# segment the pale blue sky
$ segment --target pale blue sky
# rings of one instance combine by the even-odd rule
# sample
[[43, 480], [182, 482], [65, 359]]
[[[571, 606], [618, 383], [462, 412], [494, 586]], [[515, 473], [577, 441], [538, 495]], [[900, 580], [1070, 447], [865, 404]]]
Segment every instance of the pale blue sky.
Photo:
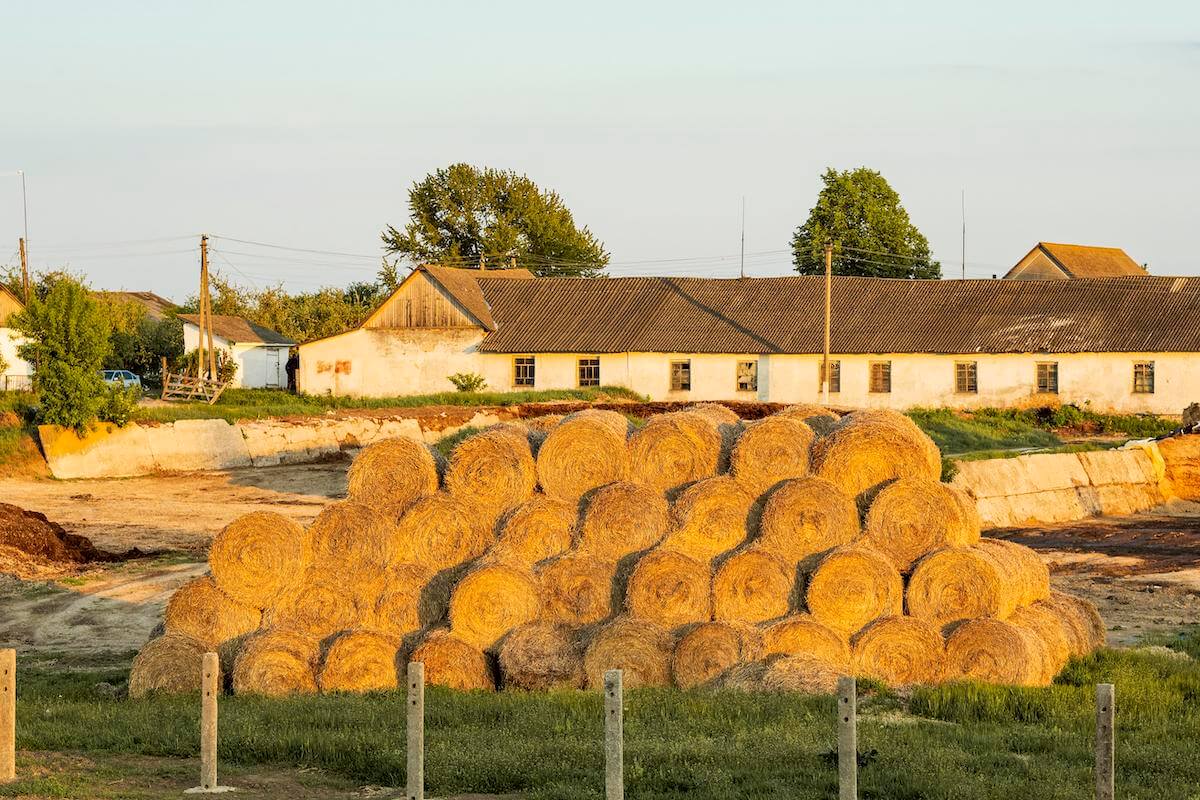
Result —
[[[790, 235], [812, 206], [824, 168], [869, 165], [889, 178], [951, 277], [960, 272], [960, 189], [967, 190], [968, 276], [1002, 272], [1039, 239], [1120, 246], [1159, 274], [1200, 274], [1194, 237], [1200, 213], [1200, 4], [1189, 2], [632, 3], [170, 2], [3, 2], [0, 57], [0, 259], [7, 259], [21, 233], [19, 168], [28, 173], [30, 248], [35, 266], [69, 264], [103, 288], [151, 289], [182, 301], [195, 285], [195, 240], [118, 244], [207, 232], [298, 247], [376, 255], [383, 226], [404, 223], [410, 183], [454, 160], [514, 169], [557, 191], [612, 251], [614, 275], [647, 272], [735, 275], [738, 244], [740, 201], [746, 195], [749, 274], [788, 272]], [[305, 289], [372, 277], [376, 264], [368, 258], [324, 258], [217, 241], [213, 266], [232, 277]]]

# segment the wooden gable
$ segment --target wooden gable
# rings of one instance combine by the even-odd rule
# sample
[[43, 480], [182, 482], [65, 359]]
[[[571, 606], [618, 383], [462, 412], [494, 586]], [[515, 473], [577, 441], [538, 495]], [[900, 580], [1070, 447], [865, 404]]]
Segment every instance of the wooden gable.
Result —
[[23, 310], [24, 307], [18, 298], [5, 288], [0, 287], [0, 327], [6, 327], [8, 318], [13, 314]]
[[363, 324], [363, 328], [446, 328], [483, 327], [462, 306], [433, 282], [424, 271], [414, 271], [397, 289]]

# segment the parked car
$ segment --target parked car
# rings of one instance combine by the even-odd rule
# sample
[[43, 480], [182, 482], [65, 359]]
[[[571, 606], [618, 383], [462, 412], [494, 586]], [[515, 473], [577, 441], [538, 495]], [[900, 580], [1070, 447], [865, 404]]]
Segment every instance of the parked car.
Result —
[[141, 378], [137, 375], [127, 370], [103, 370], [103, 379], [106, 383], [120, 385], [126, 388], [133, 387], [142, 388]]

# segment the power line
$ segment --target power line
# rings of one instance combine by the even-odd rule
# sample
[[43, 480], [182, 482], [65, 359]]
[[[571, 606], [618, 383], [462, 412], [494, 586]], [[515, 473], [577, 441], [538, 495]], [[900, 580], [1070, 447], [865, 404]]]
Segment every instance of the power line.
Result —
[[211, 238], [216, 238], [248, 245], [277, 249], [295, 252], [300, 252], [324, 255], [330, 255], [354, 258], [376, 260], [380, 259], [383, 254], [371, 255], [293, 247], [236, 238], [218, 234], [210, 234]]

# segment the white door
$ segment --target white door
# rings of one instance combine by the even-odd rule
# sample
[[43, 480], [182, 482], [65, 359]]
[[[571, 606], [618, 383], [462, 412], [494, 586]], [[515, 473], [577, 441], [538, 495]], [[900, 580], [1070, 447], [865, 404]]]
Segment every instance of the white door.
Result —
[[266, 380], [265, 384], [266, 388], [281, 388], [280, 375], [280, 348], [274, 347], [267, 348], [266, 369]]

